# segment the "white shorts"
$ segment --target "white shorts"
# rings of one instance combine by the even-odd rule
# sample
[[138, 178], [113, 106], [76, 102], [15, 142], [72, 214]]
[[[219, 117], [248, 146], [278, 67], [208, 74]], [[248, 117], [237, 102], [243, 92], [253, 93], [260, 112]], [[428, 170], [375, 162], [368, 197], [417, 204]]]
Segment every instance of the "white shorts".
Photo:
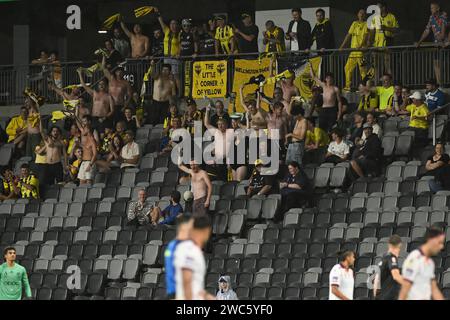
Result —
[[93, 180], [93, 179], [95, 175], [96, 168], [95, 164], [93, 165], [89, 171], [86, 171], [87, 166], [89, 165], [90, 161], [83, 161], [80, 166], [78, 176], [77, 176], [79, 180]]

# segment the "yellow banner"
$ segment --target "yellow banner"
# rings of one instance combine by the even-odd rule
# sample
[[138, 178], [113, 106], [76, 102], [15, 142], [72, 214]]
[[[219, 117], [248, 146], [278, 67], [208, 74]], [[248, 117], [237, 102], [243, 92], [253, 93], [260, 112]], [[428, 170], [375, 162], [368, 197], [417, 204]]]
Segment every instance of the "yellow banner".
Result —
[[[241, 96], [239, 90], [241, 86], [249, 81], [251, 77], [255, 77], [262, 74], [266, 79], [270, 77], [270, 64], [272, 59], [268, 58], [252, 60], [234, 60], [234, 71], [233, 90], [236, 94], [236, 112], [245, 112], [244, 108], [241, 104]], [[255, 93], [258, 88], [257, 84], [253, 84], [245, 86], [244, 91], [244, 96], [255, 96]], [[264, 87], [264, 92], [267, 96], [272, 97], [273, 95], [273, 90], [275, 86], [272, 84], [265, 84]], [[262, 108], [267, 111], [269, 110], [269, 106], [265, 103], [261, 103]]]
[[[296, 76], [294, 83], [299, 89], [300, 94], [303, 98], [307, 100], [311, 99], [312, 95], [312, 86], [314, 85], [314, 81], [310, 75], [310, 65], [306, 63], [294, 71]], [[320, 69], [322, 58], [320, 57], [310, 58], [309, 60], [313, 68], [314, 74], [320, 78], [321, 67]]]
[[[235, 60], [235, 69], [233, 83], [233, 92], [236, 93], [236, 112], [245, 112], [240, 100], [240, 88], [243, 84], [247, 83], [252, 76], [257, 76], [263, 74], [266, 79], [270, 77], [270, 68], [271, 58], [264, 58], [260, 60], [256, 59], [257, 60]], [[259, 87], [255, 84], [245, 86], [245, 87], [243, 92], [245, 96], [249, 95], [253, 95], [258, 88]], [[274, 84], [266, 84], [263, 89], [265, 94], [270, 97], [273, 97]], [[266, 103], [261, 103], [261, 107], [267, 111], [268, 111], [269, 107]]]
[[206, 61], [194, 62], [192, 70], [193, 77], [192, 86], [192, 97], [196, 99], [204, 98], [205, 96], [209, 98], [216, 98], [225, 97], [227, 92], [227, 61], [223, 60], [221, 61]]

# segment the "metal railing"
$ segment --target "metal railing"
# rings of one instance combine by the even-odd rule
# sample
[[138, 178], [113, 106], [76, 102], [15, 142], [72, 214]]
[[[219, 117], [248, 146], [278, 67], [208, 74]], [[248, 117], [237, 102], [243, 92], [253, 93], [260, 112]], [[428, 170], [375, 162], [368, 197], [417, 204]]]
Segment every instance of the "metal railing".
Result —
[[[345, 74], [344, 69], [351, 51], [362, 51], [365, 60], [368, 65], [374, 68], [376, 80], [387, 69], [385, 63], [387, 56], [390, 63], [390, 69], [395, 81], [412, 88], [423, 88], [426, 79], [435, 76], [434, 64], [438, 62], [441, 82], [441, 86], [450, 87], [450, 50], [441, 48], [436, 45], [430, 45], [417, 48], [413, 46], [399, 46], [389, 47], [382, 51], [378, 48], [331, 50], [318, 51], [314, 50], [307, 51], [285, 52], [277, 54], [278, 66], [285, 69], [292, 64], [304, 61], [309, 57], [322, 56], [322, 72], [334, 72], [336, 83], [340, 88], [345, 86]], [[47, 102], [57, 102], [61, 100], [48, 88], [47, 75], [42, 72], [43, 65], [29, 65], [21, 66], [7, 65], [0, 67], [0, 105], [15, 105], [23, 102], [23, 90], [28, 87], [47, 98]], [[179, 71], [177, 75], [178, 83], [183, 87], [186, 63], [194, 61], [225, 59], [231, 62], [237, 59], [259, 58], [260, 53], [247, 53], [245, 54], [219, 55], [210, 55], [206, 56], [170, 58], [179, 61]], [[150, 61], [146, 59], [127, 59], [125, 64], [126, 76], [139, 94], [143, 76], [150, 65]], [[80, 83], [76, 70], [80, 67], [88, 67], [96, 61], [83, 62], [77, 61], [75, 62], [65, 62], [60, 64], [62, 71], [62, 86]], [[228, 63], [228, 92], [231, 92], [234, 73], [234, 63]], [[359, 68], [355, 68], [352, 77], [352, 87], [356, 88], [360, 81]], [[96, 83], [104, 74], [97, 70], [87, 82]], [[180, 95], [184, 95], [184, 89], [179, 87]], [[147, 92], [151, 92], [151, 85], [147, 87]], [[166, 58], [156, 58], [163, 62]]]

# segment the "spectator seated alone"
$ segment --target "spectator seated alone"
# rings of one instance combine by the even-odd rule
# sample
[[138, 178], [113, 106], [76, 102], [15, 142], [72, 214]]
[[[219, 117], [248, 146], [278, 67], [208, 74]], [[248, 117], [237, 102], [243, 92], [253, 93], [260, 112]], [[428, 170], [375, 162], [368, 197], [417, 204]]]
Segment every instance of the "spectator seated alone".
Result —
[[450, 160], [450, 157], [445, 152], [444, 145], [441, 143], [437, 143], [435, 147], [435, 153], [427, 159], [427, 161], [425, 166], [426, 172], [422, 175], [425, 176], [436, 176], [440, 170], [442, 168], [449, 164]]

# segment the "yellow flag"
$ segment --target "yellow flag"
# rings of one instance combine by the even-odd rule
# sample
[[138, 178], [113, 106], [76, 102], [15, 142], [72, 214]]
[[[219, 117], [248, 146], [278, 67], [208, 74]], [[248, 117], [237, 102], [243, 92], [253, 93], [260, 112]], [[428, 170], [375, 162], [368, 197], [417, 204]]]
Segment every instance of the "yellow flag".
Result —
[[[310, 67], [308, 63], [306, 63], [294, 71], [296, 76], [296, 78], [294, 82], [295, 86], [299, 88], [300, 94], [302, 98], [309, 100], [312, 96], [312, 88], [314, 84], [314, 80], [310, 77]], [[320, 56], [308, 59], [312, 66], [315, 75], [317, 75], [320, 79], [321, 68], [321, 64], [322, 58]]]
[[[241, 59], [235, 60], [234, 64], [235, 68], [233, 83], [233, 92], [236, 93], [236, 112], [246, 112], [240, 102], [240, 89], [241, 85], [247, 83], [252, 76], [257, 76], [261, 74], [267, 79], [270, 75], [270, 64], [272, 63], [272, 59], [266, 58], [260, 59], [262, 60], [257, 59], [253, 60]], [[256, 84], [246, 85], [243, 92], [246, 97], [250, 95], [254, 94], [258, 87]], [[264, 86], [264, 93], [268, 96], [273, 96], [274, 85], [268, 84]], [[265, 102], [261, 102], [261, 106], [264, 110], [268, 111], [269, 107]]]
[[136, 8], [134, 11], [136, 19], [137, 18], [142, 17], [149, 14], [154, 11], [154, 7], [150, 6], [142, 6], [144, 7]]
[[118, 21], [120, 17], [120, 14], [114, 14], [105, 20], [103, 24], [103, 28], [108, 30], [111, 29], [114, 24], [114, 23]]

